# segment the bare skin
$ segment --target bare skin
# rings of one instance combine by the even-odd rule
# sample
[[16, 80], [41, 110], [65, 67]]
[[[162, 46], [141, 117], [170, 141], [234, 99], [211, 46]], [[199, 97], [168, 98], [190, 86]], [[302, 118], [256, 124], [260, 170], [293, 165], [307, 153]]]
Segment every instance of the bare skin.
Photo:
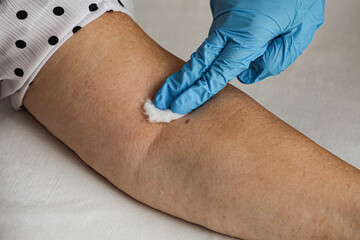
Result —
[[105, 14], [76, 33], [52, 56], [37, 76], [24, 98], [24, 107], [54, 135], [75, 152], [81, 159], [120, 189], [134, 198], [150, 206], [185, 220], [201, 225], [218, 232], [245, 239], [360, 239], [360, 171], [330, 153], [272, 114], [240, 90], [229, 85], [201, 107], [183, 118], [167, 124], [150, 124], [143, 113], [143, 102], [148, 97], [153, 98], [167, 76], [179, 70], [185, 63], [162, 48], [152, 40], [126, 15], [114, 12]]

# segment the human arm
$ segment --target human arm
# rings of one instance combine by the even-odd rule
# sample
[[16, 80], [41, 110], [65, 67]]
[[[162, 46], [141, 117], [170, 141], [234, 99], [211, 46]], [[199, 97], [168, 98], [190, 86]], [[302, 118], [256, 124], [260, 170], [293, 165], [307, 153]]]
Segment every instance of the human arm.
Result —
[[219, 232], [247, 239], [296, 239], [325, 238], [328, 233], [330, 238], [356, 239], [359, 235], [359, 171], [319, 146], [269, 112], [244, 93], [229, 85], [207, 103], [184, 118], [167, 124], [152, 124], [147, 121], [142, 109], [145, 98], [154, 96], [168, 75], [180, 69], [184, 62], [167, 52], [154, 42], [134, 23], [127, 17], [118, 13], [108, 13], [85, 27], [65, 43], [50, 59], [40, 72], [25, 97], [24, 105], [50, 132], [78, 154], [81, 159], [120, 189], [141, 202], [170, 214]]

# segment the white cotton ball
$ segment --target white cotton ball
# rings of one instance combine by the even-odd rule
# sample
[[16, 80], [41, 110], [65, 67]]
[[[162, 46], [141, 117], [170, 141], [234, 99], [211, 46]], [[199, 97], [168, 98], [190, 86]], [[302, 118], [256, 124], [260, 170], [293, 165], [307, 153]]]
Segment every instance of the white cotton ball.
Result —
[[174, 113], [170, 110], [161, 110], [155, 107], [153, 103], [152, 103], [150, 99], [147, 99], [144, 105], [145, 114], [149, 117], [148, 118], [149, 122], [155, 123], [162, 122], [168, 123], [172, 121], [180, 118], [186, 115], [187, 114], [180, 114]]

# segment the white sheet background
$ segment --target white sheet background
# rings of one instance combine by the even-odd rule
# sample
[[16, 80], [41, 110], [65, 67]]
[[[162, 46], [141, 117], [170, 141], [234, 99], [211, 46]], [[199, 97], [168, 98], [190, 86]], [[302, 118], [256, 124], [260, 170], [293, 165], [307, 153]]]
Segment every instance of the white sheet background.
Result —
[[[138, 202], [129, 197], [116, 188], [82, 162], [75, 154], [53, 136], [26, 111], [15, 112], [11, 107], [8, 98], [0, 102], [0, 240], [34, 239], [168, 239], [173, 240], [182, 239], [233, 239], [160, 212]], [[360, 23], [360, 2], [356, 0], [326, 0], [326, 24], [318, 31], [312, 44], [293, 65], [279, 76], [273, 77], [252, 85], [244, 85], [232, 82], [276, 115], [328, 150], [360, 169]], [[176, 55], [186, 60], [206, 36], [211, 20], [208, 0], [135, 0], [135, 12], [138, 22], [150, 36]]]

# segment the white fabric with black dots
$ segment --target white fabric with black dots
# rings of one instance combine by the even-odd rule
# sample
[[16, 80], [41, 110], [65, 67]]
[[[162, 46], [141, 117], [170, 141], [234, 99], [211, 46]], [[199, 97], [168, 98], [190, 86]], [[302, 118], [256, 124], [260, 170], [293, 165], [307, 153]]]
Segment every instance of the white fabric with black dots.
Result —
[[47, 61], [63, 43], [83, 27], [99, 17], [107, 11], [117, 11], [125, 13], [135, 20], [133, 12], [133, 0], [30, 0], [0, 0], [0, 100], [10, 96], [13, 109], [20, 110], [23, 108], [23, 98], [29, 86], [42, 67]]

